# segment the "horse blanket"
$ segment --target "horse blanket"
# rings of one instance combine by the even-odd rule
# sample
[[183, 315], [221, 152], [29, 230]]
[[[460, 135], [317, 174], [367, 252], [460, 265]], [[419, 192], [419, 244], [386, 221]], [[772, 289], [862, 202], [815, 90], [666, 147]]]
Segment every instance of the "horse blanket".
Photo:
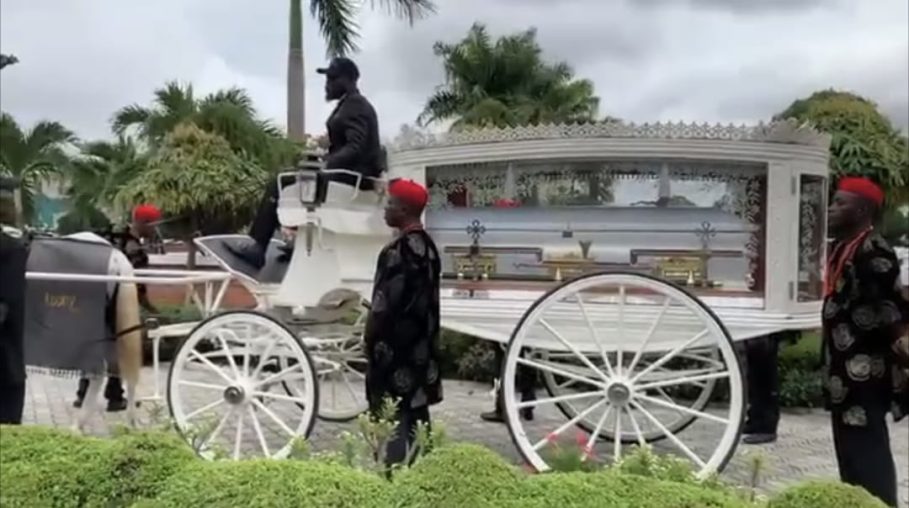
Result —
[[[106, 359], [113, 358], [115, 344], [113, 340], [113, 303], [117, 284], [90, 281], [28, 280], [26, 288], [25, 360], [29, 371], [67, 377], [76, 377], [85, 372], [103, 374]], [[96, 234], [83, 234], [60, 238], [36, 238], [31, 242], [27, 268], [28, 272], [45, 272], [67, 274], [104, 275], [132, 273], [127, 259], [124, 267], [125, 256]]]

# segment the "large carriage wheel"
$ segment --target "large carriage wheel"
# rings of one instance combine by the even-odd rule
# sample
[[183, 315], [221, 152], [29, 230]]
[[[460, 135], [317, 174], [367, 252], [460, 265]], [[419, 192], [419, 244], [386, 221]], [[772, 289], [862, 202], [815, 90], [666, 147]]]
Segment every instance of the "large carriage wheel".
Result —
[[[505, 360], [502, 389], [507, 422], [514, 441], [526, 460], [539, 471], [548, 470], [547, 460], [572, 448], [588, 460], [600, 462], [620, 459], [628, 441], [641, 445], [662, 439], [658, 448], [690, 460], [701, 476], [722, 469], [735, 451], [744, 415], [744, 382], [731, 338], [714, 313], [690, 293], [664, 281], [637, 273], [598, 273], [574, 279], [553, 289], [532, 305], [513, 332]], [[553, 395], [532, 401], [520, 402], [515, 398], [515, 380], [518, 366], [540, 374], [550, 373], [558, 380], [572, 380]], [[708, 382], [727, 382], [730, 402], [708, 408], [709, 394], [703, 404], [684, 394], [710, 392], [714, 388]], [[519, 418], [519, 410], [528, 407], [538, 407], [537, 418], [530, 423]], [[572, 412], [551, 407], [571, 402]], [[603, 440], [604, 434], [622, 439]], [[678, 433], [687, 426], [684, 437]]]
[[[284, 458], [292, 451], [295, 440], [308, 437], [314, 423], [318, 404], [318, 388], [313, 363], [300, 340], [280, 322], [263, 314], [250, 311], [232, 311], [210, 317], [199, 324], [180, 345], [169, 372], [167, 391], [169, 409], [178, 430], [204, 458], [227, 456], [235, 459], [251, 456]], [[291, 386], [294, 393], [289, 394], [280, 389], [282, 385]]]

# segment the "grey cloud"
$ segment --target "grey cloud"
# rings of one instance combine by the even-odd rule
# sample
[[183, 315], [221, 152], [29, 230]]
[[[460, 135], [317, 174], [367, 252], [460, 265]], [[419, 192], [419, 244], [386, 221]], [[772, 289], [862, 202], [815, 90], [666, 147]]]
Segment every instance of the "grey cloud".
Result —
[[629, 4], [645, 8], [659, 8], [683, 4], [689, 7], [696, 9], [723, 11], [744, 14], [775, 12], [787, 12], [805, 10], [823, 7], [832, 8], [838, 4], [839, 0], [628, 0]]

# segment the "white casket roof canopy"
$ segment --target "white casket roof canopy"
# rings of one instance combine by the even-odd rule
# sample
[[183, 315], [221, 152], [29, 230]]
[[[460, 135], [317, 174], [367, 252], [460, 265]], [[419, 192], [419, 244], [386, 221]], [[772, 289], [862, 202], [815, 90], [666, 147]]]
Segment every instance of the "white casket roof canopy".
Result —
[[809, 124], [788, 119], [766, 123], [762, 122], [756, 125], [711, 124], [661, 122], [640, 124], [619, 122], [608, 122], [573, 124], [547, 124], [502, 128], [467, 128], [462, 130], [438, 134], [412, 130], [407, 135], [399, 136], [392, 145], [392, 152], [401, 152], [436, 147], [515, 141], [576, 138], [697, 139], [739, 141], [804, 145], [828, 149], [831, 136], [815, 129]]

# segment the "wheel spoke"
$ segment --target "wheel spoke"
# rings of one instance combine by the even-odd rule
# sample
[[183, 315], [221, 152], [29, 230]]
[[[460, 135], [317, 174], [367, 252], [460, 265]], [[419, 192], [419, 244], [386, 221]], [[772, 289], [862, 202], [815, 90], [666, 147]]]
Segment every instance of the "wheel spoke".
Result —
[[677, 411], [688, 415], [713, 421], [727, 426], [730, 423], [728, 419], [716, 416], [712, 414], [696, 410], [673, 403], [668, 403], [658, 399], [644, 395], [635, 395], [636, 399], [648, 402], [661, 407]]
[[616, 369], [620, 376], [624, 372], [623, 361], [623, 349], [622, 345], [625, 339], [624, 320], [625, 290], [625, 286], [620, 284], [619, 289], [618, 318], [618, 325], [617, 334], [618, 336], [616, 356]]
[[600, 352], [609, 377], [614, 377], [614, 372], [608, 358], [603, 342], [600, 340], [599, 335], [593, 323], [588, 314], [587, 309], [583, 301], [581, 293], [575, 293], [577, 303], [586, 322], [591, 336], [596, 344]]
[[222, 369], [206, 358], [194, 350], [190, 350], [190, 356], [197, 358], [201, 361], [201, 363], [217, 374], [223, 379], [230, 385], [234, 385], [236, 381], [230, 378]]
[[544, 319], [540, 318], [539, 322], [544, 328], [577, 356], [589, 368], [596, 372], [603, 381], [607, 383], [609, 382], [609, 377], [607, 376], [589, 360], [586, 355], [582, 354], [574, 345], [569, 342]]
[[706, 463], [698, 456], [674, 434], [670, 431], [657, 419], [648, 411], [635, 401], [632, 399], [631, 404], [637, 409], [661, 431], [671, 441], [684, 453], [701, 468], [706, 467]]
[[669, 379], [648, 383], [643, 383], [637, 386], [636, 389], [641, 390], [645, 390], [676, 385], [694, 383], [700, 381], [704, 381], [728, 378], [730, 373], [727, 370], [722, 372], [715, 372], [692, 376], [687, 376], [673, 379]]
[[259, 397], [285, 401], [292, 402], [296, 404], [307, 405], [308, 401], [301, 397], [296, 397], [282, 394], [267, 392], [257, 391], [253, 391], [252, 395]]
[[273, 421], [286, 433], [292, 438], [296, 438], [296, 433], [288, 426], [275, 414], [270, 409], [255, 398], [252, 398], [251, 401], [259, 410], [263, 412]]
[[294, 363], [294, 364], [262, 380], [255, 383], [254, 388], [257, 388], [270, 383], [277, 379], [281, 378], [285, 375], [302, 368], [303, 364], [299, 363]]
[[621, 410], [616, 413], [614, 429], [614, 446], [613, 461], [617, 463], [621, 457], [621, 448], [622, 442], [621, 435], [622, 431], [621, 420]]
[[533, 445], [534, 450], [538, 450], [544, 446], [571, 426], [576, 424], [579, 421], [607, 402], [606, 398], [603, 399], [592, 405], [564, 424]]
[[185, 418], [187, 421], [216, 407], [225, 402], [223, 397], [219, 397], [218, 399], [204, 406], [193, 411], [185, 416]]
[[660, 367], [672, 359], [685, 349], [707, 335], [711, 331], [706, 328], [675, 348], [655, 362], [650, 365], [631, 379], [632, 383], [636, 382], [643, 376], [651, 372], [655, 369]]
[[260, 446], [266, 458], [270, 458], [270, 454], [266, 440], [257, 417], [256, 416], [252, 405], [247, 405], [246, 407], [253, 425], [253, 427], [257, 435]]
[[652, 338], [655, 332], [669, 307], [671, 301], [670, 297], [667, 296], [664, 301], [659, 313], [649, 329], [641, 344], [631, 362], [628, 369], [629, 372], [634, 372], [634, 369], [642, 356], [649, 342]]
[[204, 449], [208, 447], [220, 434], [224, 427], [228, 419], [233, 413], [233, 408], [229, 408], [225, 413], [211, 433], [206, 439], [200, 449]]
[[237, 426], [234, 441], [233, 456], [234, 460], [239, 460], [240, 456], [243, 431], [244, 415], [241, 411], [238, 416]]
[[221, 391], [225, 390], [225, 386], [216, 385], [207, 383], [181, 379], [177, 381], [180, 385], [193, 387], [198, 388], [210, 389], [211, 390]]
[[271, 338], [273, 339], [268, 341], [268, 345], [263, 353], [264, 354], [259, 355], [257, 365], [250, 377], [252, 379], [257, 379], [262, 369], [266, 362], [265, 361], [269, 356], [274, 347], [276, 346], [279, 340], [273, 337]]
[[[628, 415], [633, 429], [637, 438], [640, 447], [646, 446], [646, 441], [643, 436], [642, 432], [639, 425], [632, 412], [626, 408], [622, 408]], [[618, 439], [621, 437], [617, 436], [615, 437]]]
[[535, 407], [544, 404], [556, 403], [593, 397], [602, 396], [602, 392], [598, 391], [592, 391], [588, 392], [578, 393], [568, 395], [556, 396], [517, 403], [516, 406], [519, 410], [527, 407]]
[[[221, 344], [225, 356], [227, 357], [228, 363], [236, 379], [240, 379], [240, 373], [232, 354], [227, 340], [223, 337], [223, 333], [233, 333], [229, 330], [223, 329], [215, 332], [216, 337]], [[234, 333], [234, 337], [236, 340], [236, 336]]]
[[[251, 348], [250, 344], [253, 334], [253, 329], [251, 323], [247, 325], [247, 341], [246, 347], [243, 348], [243, 372], [244, 376], [249, 377], [250, 373], [249, 365], [250, 363], [250, 358], [249, 353]], [[242, 425], [242, 421], [243, 419], [241, 414], [238, 425]]]
[[602, 430], [603, 427], [614, 406], [608, 405], [597, 423], [594, 430], [590, 435], [585, 446], [585, 460], [592, 453], [593, 447]]
[[550, 372], [557, 375], [568, 378], [597, 387], [604, 390], [607, 388], [607, 385], [598, 381], [575, 374], [559, 368], [550, 366], [550, 365], [522, 358], [519, 357], [516, 362], [523, 365]]

